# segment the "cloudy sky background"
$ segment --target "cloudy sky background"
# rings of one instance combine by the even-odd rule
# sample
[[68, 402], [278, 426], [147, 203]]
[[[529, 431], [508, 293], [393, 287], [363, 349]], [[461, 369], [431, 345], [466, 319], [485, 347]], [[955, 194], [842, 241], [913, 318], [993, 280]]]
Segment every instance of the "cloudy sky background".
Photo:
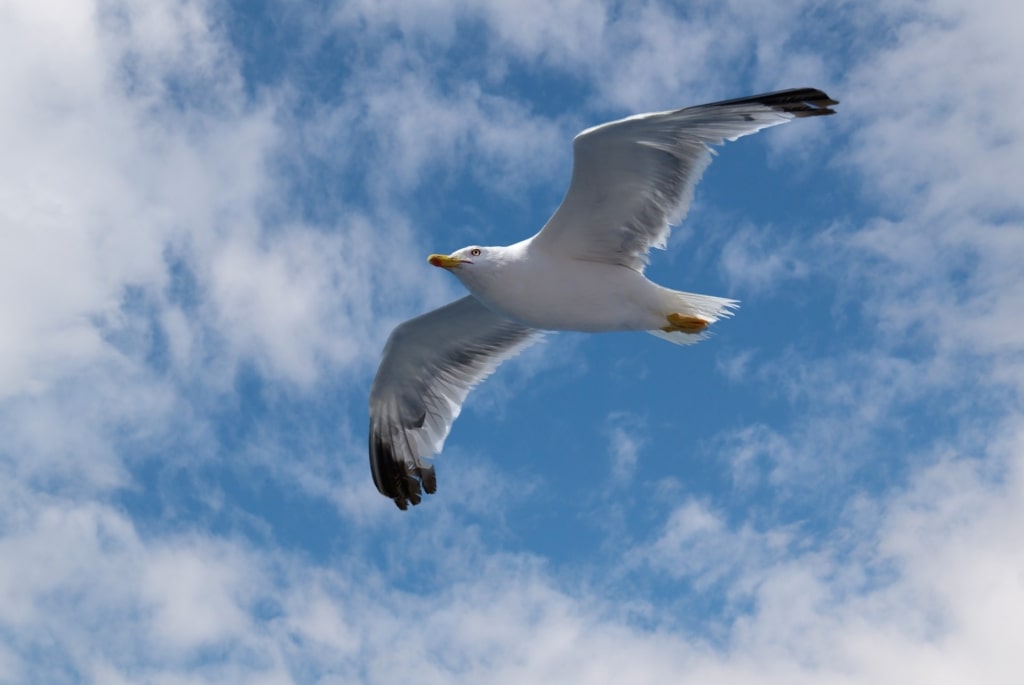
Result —
[[[1024, 671], [1024, 324], [1024, 146], [1019, 3], [934, 0], [847, 3], [723, 1], [686, 3], [388, 1], [6, 0], [0, 7], [0, 580], [0, 683], [456, 683], [1019, 683]], [[700, 186], [689, 218], [648, 272], [668, 287], [740, 298], [744, 305], [708, 342], [683, 350], [643, 334], [557, 335], [515, 360], [473, 394], [438, 463], [439, 493], [405, 514], [375, 492], [365, 459], [366, 396], [384, 338], [397, 322], [459, 296], [457, 282], [425, 264], [424, 255], [473, 243], [504, 244], [533, 234], [560, 200], [570, 173], [572, 134], [618, 116], [795, 86], [819, 86], [841, 102], [839, 115], [773, 129], [724, 147]]]

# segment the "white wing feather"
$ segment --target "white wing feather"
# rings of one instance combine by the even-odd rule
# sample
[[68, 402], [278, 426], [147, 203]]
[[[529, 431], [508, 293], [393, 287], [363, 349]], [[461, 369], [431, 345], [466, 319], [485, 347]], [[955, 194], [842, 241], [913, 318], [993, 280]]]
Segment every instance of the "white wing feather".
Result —
[[492, 312], [471, 295], [403, 323], [394, 330], [388, 340], [370, 394], [369, 454], [372, 475], [379, 491], [394, 500], [401, 509], [421, 501], [421, 488], [430, 494], [437, 488], [434, 468], [423, 460], [440, 451], [469, 391], [489, 375], [505, 360], [513, 356], [540, 337], [542, 333]]
[[711, 159], [712, 146], [800, 117], [834, 113], [827, 105], [837, 104], [820, 90], [805, 88], [783, 91], [664, 112], [637, 115], [582, 131], [574, 140], [574, 163], [571, 183], [561, 205], [532, 241], [534, 246], [565, 257], [618, 264], [642, 271], [650, 248], [665, 248], [671, 225], [682, 221], [689, 207], [695, 186]]

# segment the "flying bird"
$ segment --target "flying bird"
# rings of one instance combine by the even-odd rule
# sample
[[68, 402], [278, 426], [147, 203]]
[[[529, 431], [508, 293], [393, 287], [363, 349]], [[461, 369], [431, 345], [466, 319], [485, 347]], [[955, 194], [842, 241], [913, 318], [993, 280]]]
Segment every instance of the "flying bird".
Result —
[[437, 477], [429, 459], [439, 453], [469, 391], [505, 361], [535, 341], [546, 331], [645, 331], [680, 345], [701, 341], [709, 325], [733, 312], [735, 300], [670, 290], [652, 282], [643, 276], [649, 249], [666, 247], [671, 226], [684, 218], [698, 180], [712, 158], [711, 146], [800, 118], [834, 114], [835, 101], [818, 89], [798, 88], [656, 113], [640, 114], [590, 128], [575, 136], [572, 179], [561, 205], [536, 235], [509, 246], [468, 246], [447, 255], [431, 254], [427, 262], [451, 272], [469, 289], [470, 295], [398, 325], [387, 341], [369, 397], [369, 459], [375, 486], [401, 509], [420, 503], [422, 492], [435, 493]]

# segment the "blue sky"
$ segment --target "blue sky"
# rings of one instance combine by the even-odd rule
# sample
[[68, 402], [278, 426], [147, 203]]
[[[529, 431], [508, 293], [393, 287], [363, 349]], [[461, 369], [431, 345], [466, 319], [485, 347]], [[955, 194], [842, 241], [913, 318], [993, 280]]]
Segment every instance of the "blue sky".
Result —
[[[824, 7], [814, 2], [585, 2], [76, 0], [12, 0], [0, 12], [0, 150], [0, 682], [7, 683], [611, 683], [1020, 683], [1019, 635], [1024, 634], [1024, 326], [1021, 92], [1012, 88], [1024, 58], [1016, 3], [870, 2]], [[461, 295], [458, 282], [426, 264], [425, 255], [471, 244], [508, 244], [536, 232], [561, 198], [571, 169], [571, 139], [580, 129], [621, 116], [796, 86], [818, 86], [840, 101], [839, 114], [771, 129], [720, 148], [668, 250], [653, 255], [649, 276], [668, 287], [737, 298], [744, 304], [706, 343], [682, 349], [643, 334], [556, 334], [508, 364], [472, 394], [438, 461], [439, 493], [404, 514], [374, 490], [366, 458], [367, 394], [385, 338], [396, 323]]]

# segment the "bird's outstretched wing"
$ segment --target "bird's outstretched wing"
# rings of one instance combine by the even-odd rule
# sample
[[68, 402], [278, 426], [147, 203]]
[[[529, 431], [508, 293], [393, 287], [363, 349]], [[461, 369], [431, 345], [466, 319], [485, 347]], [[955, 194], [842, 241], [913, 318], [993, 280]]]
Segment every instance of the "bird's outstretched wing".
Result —
[[540, 332], [494, 313], [471, 295], [408, 321], [396, 327], [388, 339], [370, 394], [369, 460], [375, 485], [381, 493], [391, 498], [402, 510], [421, 501], [421, 490], [432, 493], [437, 489], [434, 468], [424, 460], [439, 452], [466, 396], [473, 387], [488, 376], [505, 360], [512, 357], [541, 336]]
[[533, 240], [533, 245], [563, 256], [623, 265], [642, 272], [650, 247], [665, 248], [670, 225], [681, 221], [689, 206], [696, 183], [711, 160], [711, 146], [802, 117], [835, 114], [829, 106], [839, 104], [817, 89], [799, 88], [657, 113], [636, 115], [585, 130], [574, 139], [574, 163], [571, 184], [559, 208]]

